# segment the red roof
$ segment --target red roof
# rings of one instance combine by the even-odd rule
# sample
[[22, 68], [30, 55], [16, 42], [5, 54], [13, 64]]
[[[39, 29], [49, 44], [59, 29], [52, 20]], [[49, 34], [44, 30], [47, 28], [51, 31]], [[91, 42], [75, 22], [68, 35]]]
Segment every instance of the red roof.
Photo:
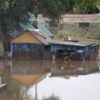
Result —
[[[61, 16], [64, 18], [100, 18], [100, 14], [67, 14], [65, 15]], [[44, 17], [40, 14], [39, 13], [38, 18], [42, 18]]]

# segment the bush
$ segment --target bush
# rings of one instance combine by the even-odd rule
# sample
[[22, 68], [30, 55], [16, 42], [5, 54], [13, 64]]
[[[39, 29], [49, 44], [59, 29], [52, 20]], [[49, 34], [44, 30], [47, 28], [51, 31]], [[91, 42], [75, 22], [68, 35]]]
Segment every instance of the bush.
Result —
[[99, 29], [100, 26], [100, 25], [99, 25], [96, 30], [97, 30], [97, 33], [93, 35], [91, 35], [88, 31], [87, 33], [86, 29], [78, 27], [79, 26], [74, 26], [72, 30], [71, 31], [63, 30], [59, 30], [55, 36], [54, 34], [54, 39], [58, 39], [63, 38], [69, 36], [78, 37], [82, 37], [90, 39], [99, 39], [100, 37], [100, 27]]

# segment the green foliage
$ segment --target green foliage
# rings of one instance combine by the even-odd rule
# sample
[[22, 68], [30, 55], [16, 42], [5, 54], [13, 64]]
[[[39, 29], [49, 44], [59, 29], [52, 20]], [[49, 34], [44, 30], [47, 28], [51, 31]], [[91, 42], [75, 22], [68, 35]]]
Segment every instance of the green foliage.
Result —
[[100, 0], [96, 0], [96, 5], [100, 5]]
[[65, 11], [67, 4], [68, 0], [0, 0], [0, 23], [4, 23], [7, 27], [7, 29], [11, 31], [11, 30], [15, 30], [15, 29], [19, 30], [20, 28], [20, 23], [27, 24], [29, 20], [28, 20], [30, 16], [29, 13], [34, 13], [37, 18], [37, 15], [38, 13], [50, 18], [54, 20], [57, 20], [58, 21], [60, 17], [60, 15], [65, 13]]
[[20, 23], [22, 23], [27, 24], [28, 20], [29, 16], [30, 17], [28, 13], [29, 12], [33, 12], [34, 10], [34, 5], [33, 7], [34, 3], [34, 0], [0, 0], [0, 24], [3, 24], [1, 23], [6, 24], [4, 25], [8, 28], [7, 29], [11, 31], [12, 30], [18, 29], [19, 31], [20, 27]]
[[65, 13], [66, 6], [68, 5], [68, 0], [36, 0], [40, 3], [37, 4], [37, 6], [39, 13], [41, 13], [45, 16], [49, 17], [54, 20], [59, 20], [60, 16], [60, 15]]
[[74, 2], [75, 6], [75, 7], [77, 10], [76, 14], [77, 13], [86, 14], [91, 13], [95, 13], [96, 11], [96, 6], [95, 8], [96, 2], [96, 0], [71, 0]]
[[71, 34], [67, 31], [63, 30], [59, 30], [57, 36], [59, 38], [63, 38], [65, 36], [69, 36]]
[[43, 100], [60, 100], [59, 97], [52, 95], [52, 96], [45, 98], [44, 96]]
[[[77, 37], [82, 37], [90, 39], [96, 39], [95, 35], [92, 35], [83, 28], [77, 27], [79, 26], [74, 26], [71, 33], [71, 31], [64, 30], [60, 30], [57, 32], [58, 33], [54, 35], [54, 39], [58, 39], [63, 38], [68, 36]], [[98, 30], [100, 33], [99, 29], [100, 30], [98, 27], [99, 30]]]

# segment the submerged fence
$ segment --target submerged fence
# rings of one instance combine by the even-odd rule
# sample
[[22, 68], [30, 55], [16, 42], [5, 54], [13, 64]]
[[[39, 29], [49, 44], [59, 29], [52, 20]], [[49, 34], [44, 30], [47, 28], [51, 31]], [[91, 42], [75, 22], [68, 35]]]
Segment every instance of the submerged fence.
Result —
[[13, 52], [11, 51], [0, 51], [0, 59], [5, 59], [10, 58], [8, 59], [12, 58]]

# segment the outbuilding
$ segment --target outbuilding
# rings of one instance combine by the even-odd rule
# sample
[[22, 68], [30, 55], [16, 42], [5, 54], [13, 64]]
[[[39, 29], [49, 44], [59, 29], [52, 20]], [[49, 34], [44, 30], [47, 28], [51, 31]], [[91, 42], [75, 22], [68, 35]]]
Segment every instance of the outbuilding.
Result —
[[[58, 40], [52, 40], [48, 43], [50, 44], [48, 47], [48, 51], [44, 51], [43, 58], [46, 59], [52, 59], [50, 58], [55, 59], [66, 60], [64, 61], [68, 60], [72, 61], [73, 60], [96, 60], [98, 55], [99, 46], [99, 42], [98, 40], [88, 39], [83, 38], [79, 37], [71, 37], [71, 39], [69, 40], [65, 38], [61, 40], [57, 41]], [[51, 51], [51, 55], [50, 57], [50, 53]]]

